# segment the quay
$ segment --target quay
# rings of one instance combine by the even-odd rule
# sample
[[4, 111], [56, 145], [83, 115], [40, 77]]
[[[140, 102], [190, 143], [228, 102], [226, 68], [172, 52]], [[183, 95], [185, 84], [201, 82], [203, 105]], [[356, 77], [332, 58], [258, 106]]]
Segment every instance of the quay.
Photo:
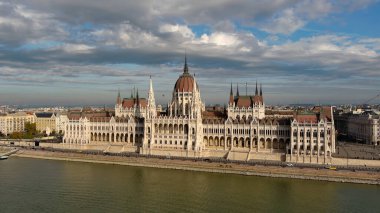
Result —
[[290, 167], [286, 166], [280, 162], [252, 162], [248, 163], [231, 161], [221, 161], [217, 159], [189, 159], [173, 157], [169, 158], [154, 156], [143, 156], [136, 154], [126, 153], [122, 154], [98, 152], [94, 151], [70, 150], [48, 149], [22, 149], [12, 156], [18, 157], [70, 161], [76, 162], [97, 163], [118, 165], [173, 169], [180, 170], [206, 172], [232, 174], [279, 178], [293, 178], [297, 179], [353, 183], [380, 185], [380, 167], [366, 167], [361, 170], [359, 166], [354, 170], [344, 169], [332, 170], [317, 166], [296, 164]]

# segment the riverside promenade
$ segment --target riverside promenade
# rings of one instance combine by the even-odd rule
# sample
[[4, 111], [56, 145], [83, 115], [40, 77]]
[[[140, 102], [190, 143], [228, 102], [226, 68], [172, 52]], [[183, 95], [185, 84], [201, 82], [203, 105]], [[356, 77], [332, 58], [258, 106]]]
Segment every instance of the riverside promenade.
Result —
[[194, 171], [221, 173], [229, 174], [248, 175], [279, 178], [292, 178], [308, 180], [328, 181], [354, 183], [359, 183], [380, 185], [380, 172], [376, 171], [362, 171], [336, 170], [316, 168], [283, 167], [277, 166], [252, 165], [231, 163], [227, 163], [200, 161], [191, 160], [147, 158], [139, 156], [120, 156], [98, 155], [74, 152], [62, 152], [42, 150], [21, 149], [16, 153], [12, 155], [17, 157], [34, 158], [54, 160], [74, 161], [79, 162], [97, 163], [121, 165], [132, 166], [138, 166], [156, 168], [161, 168]]

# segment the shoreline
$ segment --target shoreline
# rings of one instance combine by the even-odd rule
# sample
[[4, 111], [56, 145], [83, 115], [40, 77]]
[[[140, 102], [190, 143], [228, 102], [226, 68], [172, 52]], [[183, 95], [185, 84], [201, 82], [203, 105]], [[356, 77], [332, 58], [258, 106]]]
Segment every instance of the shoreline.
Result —
[[23, 150], [23, 149], [12, 155], [12, 157], [34, 158], [39, 159], [54, 160], [78, 162], [107, 164], [116, 165], [142, 167], [181, 170], [199, 172], [204, 172], [253, 176], [279, 178], [287, 178], [307, 180], [325, 181], [347, 183], [355, 183], [375, 185], [380, 185], [380, 172], [356, 171], [336, 171], [324, 169], [319, 170], [308, 168], [286, 167], [253, 165], [246, 165], [230, 163], [226, 164], [221, 163], [195, 162], [188, 160], [158, 159], [153, 158], [135, 157], [108, 156], [100, 155], [93, 155], [77, 153], [68, 153], [47, 151], [31, 150]]

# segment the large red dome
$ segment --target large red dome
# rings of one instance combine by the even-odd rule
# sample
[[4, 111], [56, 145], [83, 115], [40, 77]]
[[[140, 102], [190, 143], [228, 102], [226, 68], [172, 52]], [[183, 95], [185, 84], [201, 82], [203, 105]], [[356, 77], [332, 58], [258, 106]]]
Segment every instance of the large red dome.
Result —
[[194, 84], [194, 80], [193, 76], [192, 76], [188, 73], [183, 73], [176, 82], [174, 87], [174, 91], [177, 92], [177, 91], [182, 92], [192, 92], [193, 90]]

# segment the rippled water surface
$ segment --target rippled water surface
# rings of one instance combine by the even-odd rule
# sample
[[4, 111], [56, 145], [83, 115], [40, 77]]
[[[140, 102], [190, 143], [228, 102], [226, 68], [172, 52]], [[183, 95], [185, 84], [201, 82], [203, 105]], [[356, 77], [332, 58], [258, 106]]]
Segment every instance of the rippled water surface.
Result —
[[377, 186], [283, 179], [265, 178], [257, 177], [159, 169], [111, 165], [58, 161], [21, 158], [13, 157], [7, 160], [0, 161], [0, 212], [380, 212], [380, 187]]

